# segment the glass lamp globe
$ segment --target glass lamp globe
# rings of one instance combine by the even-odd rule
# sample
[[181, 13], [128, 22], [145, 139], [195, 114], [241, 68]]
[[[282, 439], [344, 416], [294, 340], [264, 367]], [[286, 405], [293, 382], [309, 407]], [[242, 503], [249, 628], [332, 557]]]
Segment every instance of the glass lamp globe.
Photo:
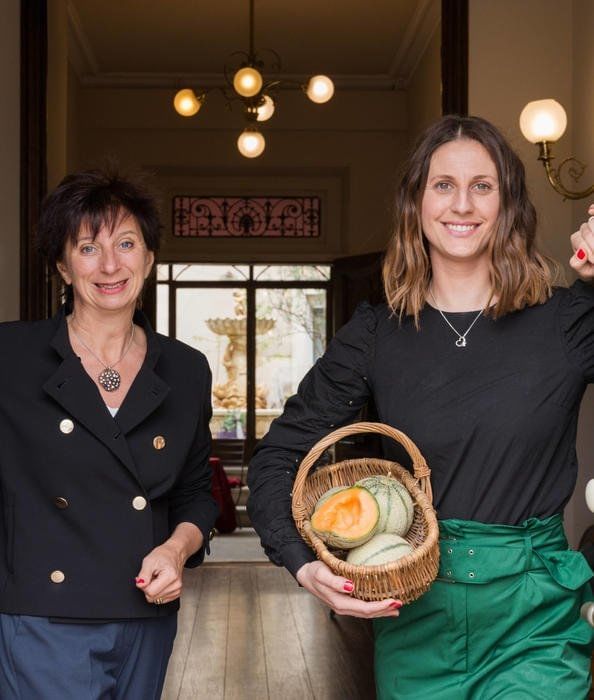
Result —
[[196, 96], [192, 89], [181, 89], [176, 94], [173, 101], [174, 107], [178, 114], [188, 117], [195, 115], [199, 110], [201, 106], [201, 103]]
[[334, 93], [334, 85], [331, 79], [324, 75], [318, 75], [312, 77], [309, 81], [306, 89], [306, 93], [309, 99], [316, 103], [322, 104], [330, 100]]
[[543, 100], [533, 101], [527, 104], [522, 111], [520, 117], [520, 128], [525, 138], [532, 143], [537, 143], [545, 141], [550, 142], [555, 142], [562, 136], [565, 131], [567, 124], [567, 117], [564, 109], [561, 104], [552, 99], [545, 99]]
[[243, 156], [249, 158], [255, 158], [261, 155], [265, 148], [265, 140], [263, 135], [258, 131], [250, 127], [246, 127], [237, 140], [237, 145], [238, 149]]
[[271, 97], [264, 95], [263, 98], [264, 102], [256, 108], [257, 120], [261, 122], [266, 121], [271, 118], [274, 113], [275, 109], [275, 104]]
[[238, 70], [235, 74], [233, 80], [233, 87], [238, 94], [244, 97], [253, 97], [262, 89], [263, 81], [261, 74], [254, 68], [249, 65]]

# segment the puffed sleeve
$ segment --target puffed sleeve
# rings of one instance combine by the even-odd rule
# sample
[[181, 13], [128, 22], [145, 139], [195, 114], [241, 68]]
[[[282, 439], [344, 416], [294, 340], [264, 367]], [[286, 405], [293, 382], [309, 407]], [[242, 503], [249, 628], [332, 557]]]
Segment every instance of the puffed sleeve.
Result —
[[174, 487], [169, 494], [169, 524], [171, 532], [181, 522], [189, 522], [196, 525], [200, 530], [205, 540], [202, 548], [186, 560], [185, 566], [191, 568], [199, 565], [203, 560], [208, 547], [209, 535], [219, 511], [218, 506], [212, 495], [211, 472], [209, 461], [211, 446], [211, 436], [209, 424], [212, 415], [211, 402], [211, 372], [204, 357], [196, 390], [200, 398], [199, 417], [196, 427], [192, 446], [187, 456], [184, 467]]
[[248, 475], [249, 490], [248, 512], [253, 525], [260, 536], [266, 553], [275, 564], [285, 566], [294, 576], [303, 564], [315, 560], [315, 555], [304, 542], [296, 529], [291, 512], [291, 491], [298, 466], [303, 457], [316, 442], [335, 428], [353, 421], [370, 396], [369, 379], [374, 349], [376, 318], [374, 308], [365, 302], [359, 306], [351, 320], [336, 334], [324, 354], [302, 380], [295, 395], [288, 399], [283, 414], [272, 423], [270, 430], [258, 445], [249, 466]]
[[594, 383], [594, 286], [588, 284], [581, 280], [577, 280], [568, 290], [562, 303], [560, 319], [561, 328], [565, 341], [568, 354], [573, 364], [581, 368], [587, 382]]

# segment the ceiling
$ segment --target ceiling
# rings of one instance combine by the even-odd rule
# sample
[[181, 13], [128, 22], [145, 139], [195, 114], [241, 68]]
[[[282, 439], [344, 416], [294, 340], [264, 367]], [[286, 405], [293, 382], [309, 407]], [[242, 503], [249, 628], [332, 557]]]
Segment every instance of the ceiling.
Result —
[[[83, 85], [172, 87], [188, 77], [205, 86], [223, 83], [223, 67], [232, 52], [247, 50], [249, 45], [249, 0], [165, 0], [156, 1], [138, 0], [68, 0], [70, 59]], [[282, 61], [281, 75], [287, 78], [327, 72], [340, 87], [371, 89], [405, 88], [440, 21], [440, 1], [436, 0], [303, 0], [294, 3], [283, 0], [255, 0], [255, 49], [271, 48], [280, 54]]]

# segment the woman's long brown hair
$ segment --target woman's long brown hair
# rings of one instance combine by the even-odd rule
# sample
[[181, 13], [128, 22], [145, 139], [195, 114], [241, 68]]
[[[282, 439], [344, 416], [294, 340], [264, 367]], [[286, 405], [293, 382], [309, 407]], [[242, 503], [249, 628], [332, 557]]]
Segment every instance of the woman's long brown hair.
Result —
[[406, 165], [396, 192], [394, 212], [394, 231], [384, 259], [383, 272], [385, 295], [390, 308], [401, 318], [411, 314], [418, 328], [420, 312], [424, 305], [432, 275], [428, 244], [422, 230], [421, 217], [421, 205], [432, 155], [441, 145], [457, 139], [470, 139], [478, 142], [486, 149], [495, 164], [499, 179], [500, 209], [494, 234], [490, 241], [492, 295], [498, 299], [488, 312], [496, 319], [512, 311], [543, 302], [551, 296], [554, 285], [560, 277], [560, 266], [553, 260], [538, 251], [535, 239], [537, 219], [535, 209], [527, 193], [523, 163], [497, 129], [487, 121], [478, 117], [445, 116], [423, 134]]

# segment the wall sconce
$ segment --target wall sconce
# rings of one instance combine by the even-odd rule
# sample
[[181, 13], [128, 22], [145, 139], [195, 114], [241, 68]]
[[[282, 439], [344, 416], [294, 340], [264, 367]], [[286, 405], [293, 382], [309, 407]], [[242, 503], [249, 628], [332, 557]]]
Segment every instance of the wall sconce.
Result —
[[553, 188], [566, 199], [571, 199], [575, 200], [587, 197], [594, 193], [594, 185], [582, 191], [568, 190], [562, 183], [562, 169], [567, 165], [567, 171], [575, 183], [581, 178], [587, 166], [576, 158], [570, 157], [562, 161], [557, 168], [552, 167], [551, 162], [554, 158], [552, 154], [552, 145], [564, 134], [567, 124], [567, 119], [565, 111], [561, 104], [551, 98], [529, 102], [523, 109], [520, 116], [520, 128], [525, 138], [530, 142], [539, 145], [539, 154], [538, 159], [542, 161], [549, 181]]

